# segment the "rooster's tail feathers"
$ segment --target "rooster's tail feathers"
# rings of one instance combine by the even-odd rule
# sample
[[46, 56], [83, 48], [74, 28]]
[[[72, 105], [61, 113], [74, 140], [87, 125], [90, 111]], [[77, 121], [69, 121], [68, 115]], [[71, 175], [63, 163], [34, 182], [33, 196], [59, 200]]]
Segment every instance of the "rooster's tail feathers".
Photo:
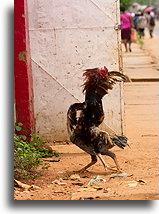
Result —
[[111, 71], [108, 73], [108, 77], [116, 82], [121, 82], [122, 81], [127, 82], [131, 82], [131, 81], [128, 76], [125, 75], [119, 72], [115, 71]]
[[113, 134], [114, 135], [110, 135], [112, 141], [114, 145], [118, 146], [119, 148], [124, 149], [124, 147], [129, 146], [130, 147], [128, 143], [128, 138], [126, 136]]

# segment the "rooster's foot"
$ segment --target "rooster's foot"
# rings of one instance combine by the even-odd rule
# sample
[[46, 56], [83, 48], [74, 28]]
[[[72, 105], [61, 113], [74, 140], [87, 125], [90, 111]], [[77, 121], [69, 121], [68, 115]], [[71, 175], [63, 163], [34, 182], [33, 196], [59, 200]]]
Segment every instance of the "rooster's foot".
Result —
[[107, 166], [105, 169], [106, 171], [109, 170], [116, 172], [118, 170], [112, 167]]
[[122, 169], [110, 168], [110, 170], [111, 170], [118, 173], [122, 173]]
[[122, 173], [124, 171], [121, 169], [117, 169], [117, 170], [118, 173]]

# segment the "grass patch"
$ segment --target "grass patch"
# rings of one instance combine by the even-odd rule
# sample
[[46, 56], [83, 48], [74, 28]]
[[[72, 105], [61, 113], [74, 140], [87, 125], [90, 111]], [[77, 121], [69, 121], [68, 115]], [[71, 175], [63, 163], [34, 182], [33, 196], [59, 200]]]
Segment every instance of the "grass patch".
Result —
[[[39, 136], [35, 134], [31, 134], [30, 139], [31, 139], [28, 143], [27, 136], [23, 134], [24, 135], [19, 134], [22, 130], [25, 134], [25, 132], [22, 128], [23, 124], [22, 123], [18, 123], [15, 127], [14, 142], [14, 177], [17, 179], [33, 179], [41, 175], [43, 170], [48, 169], [49, 165], [49, 163], [44, 162], [41, 158], [54, 156], [59, 157], [59, 153], [55, 152], [51, 152], [46, 148], [45, 147], [45, 143], [40, 136]], [[40, 165], [41, 169], [41, 173], [38, 169]]]

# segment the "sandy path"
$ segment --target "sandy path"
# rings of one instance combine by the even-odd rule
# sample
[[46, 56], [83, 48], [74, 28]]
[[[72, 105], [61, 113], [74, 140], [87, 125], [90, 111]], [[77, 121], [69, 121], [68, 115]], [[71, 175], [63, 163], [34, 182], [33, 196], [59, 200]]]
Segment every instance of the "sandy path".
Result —
[[[123, 150], [114, 147], [113, 150], [116, 154], [123, 171], [127, 173], [127, 177], [122, 177], [110, 178], [112, 171], [105, 172], [102, 165], [99, 161], [86, 172], [81, 174], [79, 179], [75, 180], [71, 180], [70, 177], [74, 172], [76, 170], [80, 169], [90, 161], [90, 157], [74, 145], [56, 145], [52, 148], [61, 153], [59, 162], [50, 162], [50, 168], [45, 172], [43, 176], [33, 182], [30, 182], [40, 187], [40, 190], [24, 191], [15, 190], [15, 200], [85, 200], [153, 200], [158, 199], [158, 144], [157, 146], [158, 136], [158, 101], [157, 97], [159, 94], [157, 89], [158, 85], [158, 82], [124, 84], [125, 108], [125, 130], [126, 134], [133, 143], [130, 148]], [[146, 37], [145, 41], [146, 55], [148, 56], [153, 53], [153, 60], [157, 59], [156, 38], [150, 40]], [[137, 53], [141, 50], [134, 43], [132, 55], [124, 55], [124, 66], [129, 67], [128, 60], [131, 56], [135, 64], [138, 57]], [[99, 184], [91, 187], [87, 183], [95, 176], [100, 176], [106, 180], [106, 182], [101, 180]], [[110, 158], [106, 157], [104, 158], [109, 165], [114, 166], [114, 164]], [[156, 69], [155, 65], [156, 61], [154, 63], [150, 63], [151, 69]], [[142, 72], [138, 65], [136, 65], [136, 73]], [[133, 72], [129, 70], [126, 72]]]

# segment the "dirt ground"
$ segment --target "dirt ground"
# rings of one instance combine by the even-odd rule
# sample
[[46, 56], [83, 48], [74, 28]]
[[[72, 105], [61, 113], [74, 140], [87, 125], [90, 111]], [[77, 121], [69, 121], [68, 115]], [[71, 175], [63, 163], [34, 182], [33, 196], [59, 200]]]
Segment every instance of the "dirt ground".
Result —
[[[117, 172], [109, 170], [105, 171], [100, 161], [99, 161], [86, 172], [79, 174], [75, 172], [86, 165], [90, 160], [90, 156], [81, 150], [76, 146], [71, 144], [51, 146], [52, 148], [60, 153], [60, 158], [52, 158], [60, 161], [58, 162], [49, 162], [50, 166], [48, 170], [44, 172], [44, 175], [34, 181], [29, 181], [25, 183], [32, 185], [33, 184], [40, 188], [32, 188], [29, 190], [20, 190], [19, 188], [15, 188], [14, 200], [19, 200], [157, 200], [158, 198], [158, 135], [157, 128], [158, 116], [156, 116], [157, 110], [154, 110], [156, 104], [153, 106], [148, 105], [143, 107], [135, 103], [132, 110], [132, 103], [136, 98], [138, 94], [130, 90], [130, 85], [124, 86], [125, 102], [125, 112], [126, 134], [132, 143], [130, 148], [126, 148], [122, 150], [116, 147], [112, 149], [116, 154], [123, 173], [127, 173], [125, 177], [117, 177], [111, 178], [111, 175]], [[139, 94], [138, 100], [146, 101], [151, 99], [149, 92], [146, 94]], [[89, 181], [96, 176], [100, 176], [100, 182], [92, 185], [93, 186], [88, 185]], [[149, 83], [145, 85], [150, 89], [149, 91], [153, 90], [157, 91], [157, 83]], [[156, 47], [155, 43], [155, 39], [151, 41], [147, 39], [145, 42], [145, 48], [148, 48], [147, 43], [151, 42], [152, 46]], [[110, 166], [114, 166], [113, 161], [108, 157], [103, 157]], [[136, 92], [141, 85], [135, 82]], [[155, 52], [151, 50], [150, 52], [154, 54]], [[131, 98], [129, 95], [132, 93]]]
[[[150, 154], [149, 152], [151, 145], [156, 142], [150, 142], [149, 143], [147, 139], [147, 146], [143, 149], [140, 142], [135, 142], [135, 148], [128, 148], [124, 151], [120, 151], [118, 148], [114, 150], [119, 160], [122, 167], [123, 171], [127, 173], [127, 177], [120, 177], [110, 178], [110, 176], [113, 172], [109, 170], [105, 172], [101, 163], [99, 162], [90, 168], [89, 172], [81, 173], [80, 177], [75, 180], [71, 180], [70, 176], [75, 174], [74, 170], [77, 170], [89, 162], [90, 159], [88, 155], [81, 151], [76, 147], [72, 145], [63, 145], [54, 147], [61, 153], [60, 162], [50, 163], [51, 166], [48, 171], [46, 171], [44, 175], [30, 184], [34, 184], [41, 188], [36, 190], [24, 191], [15, 190], [15, 200], [88, 200], [92, 199], [97, 200], [153, 200], [158, 199], [157, 192], [157, 179], [156, 164], [157, 166], [156, 158], [154, 158], [154, 152], [157, 148], [153, 147]], [[105, 183], [102, 179], [99, 184], [96, 184], [92, 186], [89, 186], [88, 183], [94, 176], [99, 176], [107, 181]], [[109, 165], [114, 166], [108, 158], [107, 163], [111, 163]], [[136, 181], [141, 181], [142, 182], [133, 182]]]

